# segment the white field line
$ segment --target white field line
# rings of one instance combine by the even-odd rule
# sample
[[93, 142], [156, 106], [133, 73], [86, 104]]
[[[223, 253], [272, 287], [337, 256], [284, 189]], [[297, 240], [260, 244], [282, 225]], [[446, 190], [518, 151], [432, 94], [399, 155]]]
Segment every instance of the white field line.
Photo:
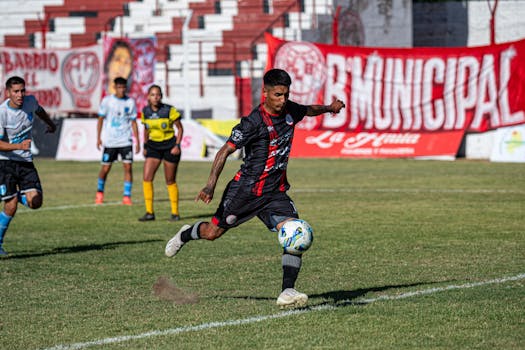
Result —
[[181, 327], [164, 330], [157, 330], [143, 333], [136, 335], [130, 335], [107, 338], [87, 342], [57, 345], [43, 350], [70, 350], [83, 349], [89, 347], [123, 342], [133, 340], [137, 340], [152, 337], [178, 334], [232, 326], [236, 326], [276, 319], [323, 310], [334, 310], [341, 306], [370, 304], [375, 302], [389, 300], [396, 300], [426, 295], [453, 290], [466, 289], [494, 284], [498, 284], [525, 279], [525, 273], [513, 276], [495, 279], [458, 285], [450, 285], [443, 287], [439, 287], [392, 295], [384, 295], [374, 298], [350, 300], [346, 300], [337, 305], [329, 305], [325, 304], [303, 309], [286, 311], [275, 314], [251, 317], [242, 319], [223, 321], [205, 323], [198, 325]]
[[[359, 188], [341, 188], [335, 189], [331, 188], [313, 188], [309, 189], [305, 188], [293, 188], [288, 192], [295, 193], [405, 193], [409, 194], [426, 193], [449, 193], [472, 194], [525, 194], [525, 191], [520, 190], [476, 189], [418, 189], [374, 188], [367, 189]], [[101, 207], [111, 205], [121, 205], [121, 202], [109, 202], [102, 205], [93, 204], [86, 204], [66, 205], [51, 207], [43, 207], [37, 210], [39, 211], [47, 211], [66, 210], [82, 208]], [[21, 210], [16, 214], [20, 214], [32, 212], [30, 209], [25, 210], [25, 208], [21, 206]]]
[[[47, 211], [66, 210], [83, 208], [102, 207], [107, 206], [122, 205], [122, 203], [120, 202], [109, 202], [101, 205], [92, 203], [93, 204], [84, 204], [68, 205], [64, 205], [52, 207], [47, 207], [45, 206], [38, 209], [37, 210], [38, 212], [43, 211]], [[30, 213], [34, 211], [32, 210], [24, 207], [19, 205], [20, 211], [16, 213], [17, 215], [25, 213]]]
[[472, 194], [525, 194], [525, 190], [485, 189], [430, 189], [406, 188], [402, 189], [390, 188], [321, 188], [314, 188], [310, 189], [306, 188], [296, 188], [298, 189], [291, 188], [288, 192], [305, 193], [375, 193], [424, 193], [449, 193]]

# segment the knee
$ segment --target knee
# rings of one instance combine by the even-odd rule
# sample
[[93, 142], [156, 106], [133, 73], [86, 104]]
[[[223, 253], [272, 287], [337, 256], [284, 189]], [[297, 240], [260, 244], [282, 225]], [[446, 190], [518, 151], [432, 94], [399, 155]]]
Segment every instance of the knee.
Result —
[[204, 239], [212, 241], [218, 238], [224, 233], [224, 229], [209, 223], [202, 223], [200, 227], [200, 235], [201, 239]]
[[37, 195], [30, 199], [28, 199], [28, 204], [29, 208], [33, 209], [37, 209], [41, 207], [43, 203], [43, 199], [41, 195]]

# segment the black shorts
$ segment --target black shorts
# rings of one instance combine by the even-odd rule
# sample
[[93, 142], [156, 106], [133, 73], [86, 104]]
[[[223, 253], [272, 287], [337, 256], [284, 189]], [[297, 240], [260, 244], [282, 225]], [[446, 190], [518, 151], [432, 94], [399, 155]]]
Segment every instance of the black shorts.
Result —
[[227, 185], [218, 208], [212, 219], [213, 223], [221, 228], [228, 229], [235, 227], [243, 223], [256, 216], [266, 225], [269, 230], [276, 231], [276, 225], [287, 218], [299, 218], [295, 205], [290, 197], [284, 192], [275, 192], [258, 196], [252, 193], [250, 189], [245, 186], [240, 185], [238, 181], [233, 180]]
[[7, 160], [0, 160], [0, 200], [3, 201], [15, 197], [18, 192], [24, 193], [33, 190], [35, 190], [41, 193], [42, 190], [38, 173], [33, 163], [34, 162], [23, 162]]
[[133, 151], [132, 146], [127, 146], [123, 147], [110, 148], [108, 147], [104, 148], [101, 163], [104, 164], [110, 164], [118, 160], [119, 155], [123, 163], [133, 163]]
[[173, 163], [178, 163], [181, 157], [180, 153], [176, 155], [171, 154], [171, 149], [175, 146], [176, 142], [176, 138], [172, 138], [172, 139], [160, 142], [156, 142], [149, 140], [145, 145], [146, 154], [145, 157], [148, 158], [153, 158], [167, 161]]

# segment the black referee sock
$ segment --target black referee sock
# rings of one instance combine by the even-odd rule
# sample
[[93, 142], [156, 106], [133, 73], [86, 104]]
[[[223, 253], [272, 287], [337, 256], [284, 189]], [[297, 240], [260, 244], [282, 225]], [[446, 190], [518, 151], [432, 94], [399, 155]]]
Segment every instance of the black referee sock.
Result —
[[186, 230], [181, 233], [181, 238], [182, 242], [186, 243], [190, 241], [191, 240], [196, 240], [200, 239], [199, 227], [203, 222], [201, 221], [196, 223]]

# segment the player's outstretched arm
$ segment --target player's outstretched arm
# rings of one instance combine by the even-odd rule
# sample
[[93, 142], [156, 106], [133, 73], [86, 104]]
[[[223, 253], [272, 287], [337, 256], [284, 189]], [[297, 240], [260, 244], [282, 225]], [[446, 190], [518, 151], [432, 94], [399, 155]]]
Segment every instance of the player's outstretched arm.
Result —
[[195, 199], [195, 201], [201, 200], [207, 204], [209, 204], [213, 198], [214, 191], [218, 180], [221, 173], [224, 167], [226, 161], [229, 155], [233, 153], [237, 149], [232, 146], [226, 142], [217, 153], [214, 160], [207, 184], [199, 193]]
[[339, 113], [341, 109], [345, 107], [345, 104], [340, 100], [335, 100], [329, 105], [311, 105], [307, 106], [307, 111], [306, 115], [309, 116], [315, 116], [326, 113], [332, 113], [336, 114]]
[[51, 119], [49, 115], [43, 108], [39, 106], [37, 110], [35, 112], [38, 117], [47, 124], [47, 128], [46, 132], [50, 133], [54, 133], [56, 130], [56, 126], [54, 122]]

